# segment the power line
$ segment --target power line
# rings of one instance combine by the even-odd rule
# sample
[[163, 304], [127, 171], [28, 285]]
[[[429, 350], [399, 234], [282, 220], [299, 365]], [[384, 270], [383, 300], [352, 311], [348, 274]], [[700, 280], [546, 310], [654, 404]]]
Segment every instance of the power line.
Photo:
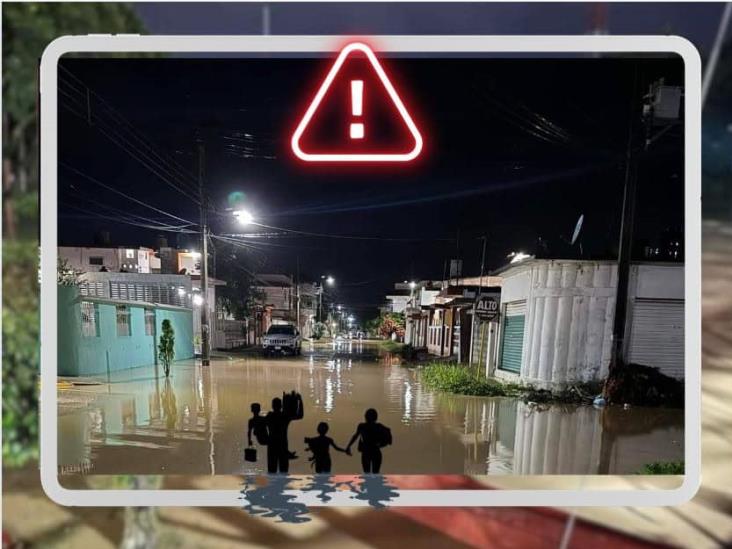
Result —
[[116, 189], [81, 171], [76, 168], [61, 161], [59, 161], [59, 165], [73, 172], [87, 180], [92, 182], [110, 191], [138, 204], [157, 212], [187, 224], [192, 225], [197, 225], [189, 220], [188, 220], [146, 203], [123, 192]]
[[256, 225], [269, 229], [307, 236], [322, 238], [347, 239], [350, 240], [367, 240], [390, 241], [404, 242], [427, 241], [452, 241], [452, 238], [437, 238], [433, 239], [415, 238], [402, 238], [371, 236], [345, 235], [309, 232], [265, 225], [264, 224], [256, 223]]
[[[190, 179], [190, 190], [194, 190], [196, 181], [195, 175], [176, 161], [168, 156], [158, 153], [151, 144], [131, 122], [119, 111], [113, 107], [109, 101], [92, 89], [68, 69], [60, 64], [60, 68], [83, 87], [91, 97], [92, 94], [108, 112], [128, 128], [128, 132], [162, 162], [166, 163], [170, 169], [174, 170], [180, 175]], [[70, 85], [69, 81], [65, 81]], [[78, 88], [74, 88], [78, 91]]]
[[[139, 156], [139, 152], [129, 147], [126, 140], [118, 134], [108, 128], [106, 124], [98, 118], [97, 114], [90, 114], [92, 120], [96, 120], [95, 128], [98, 130], [110, 140], [154, 174], [156, 175], [174, 189], [194, 202], [198, 203], [198, 199], [181, 188], [169, 180], [170, 173], [165, 172], [161, 173], [161, 168], [157, 165], [151, 165], [150, 161]], [[69, 107], [70, 111], [85, 119], [88, 117]], [[61, 95], [66, 93], [59, 88]], [[69, 106], [62, 103], [62, 106], [68, 108]]]
[[[81, 98], [75, 97], [66, 89], [59, 86], [58, 92], [72, 102], [80, 109], [86, 108], [86, 114], [70, 107], [66, 102], [61, 102], [62, 106], [97, 129], [109, 139], [133, 158], [173, 188], [193, 201], [198, 203], [195, 192], [190, 185], [180, 179], [181, 169], [175, 165], [171, 165], [171, 161], [165, 161], [164, 157], [155, 151], [153, 147], [131, 130], [127, 132], [150, 152], [147, 152], [131, 141], [121, 131], [120, 123], [106, 119], [96, 110], [92, 111], [88, 96], [71, 86], [68, 81], [60, 78], [59, 83], [82, 95]], [[174, 168], [178, 173], [172, 172]]]
[[187, 227], [193, 226], [193, 224], [186, 224], [178, 226], [174, 226], [160, 221], [159, 220], [133, 213], [113, 207], [84, 195], [73, 184], [68, 184], [68, 187], [76, 192], [78, 198], [114, 213], [114, 214], [129, 218], [136, 218], [145, 223], [158, 225], [162, 228], [177, 229], [183, 229]]
[[71, 208], [86, 213], [84, 218], [112, 220], [116, 222], [163, 232], [183, 233], [190, 234], [190, 233], [197, 234], [197, 231], [195, 231], [180, 229], [170, 226], [151, 225], [134, 221], [127, 218], [116, 216], [112, 216], [91, 212], [91, 211], [72, 204], [61, 202], [65, 207]]

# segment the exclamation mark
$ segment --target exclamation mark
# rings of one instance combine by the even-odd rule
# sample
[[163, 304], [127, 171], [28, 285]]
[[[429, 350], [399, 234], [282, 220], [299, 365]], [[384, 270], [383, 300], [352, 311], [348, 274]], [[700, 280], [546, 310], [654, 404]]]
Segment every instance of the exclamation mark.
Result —
[[[354, 117], [358, 117], [362, 116], [363, 110], [363, 80], [351, 80], [351, 92], [352, 114]], [[350, 137], [353, 139], [360, 139], [364, 138], [364, 123], [351, 123], [350, 128]]]

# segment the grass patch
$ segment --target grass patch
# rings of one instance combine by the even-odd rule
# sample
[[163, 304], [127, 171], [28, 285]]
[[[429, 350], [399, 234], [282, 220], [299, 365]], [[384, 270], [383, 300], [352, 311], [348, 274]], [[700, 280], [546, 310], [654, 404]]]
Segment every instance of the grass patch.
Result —
[[386, 352], [395, 353], [401, 352], [406, 344], [397, 342], [390, 340], [384, 340], [379, 342], [380, 347]]
[[685, 472], [685, 464], [683, 460], [682, 461], [662, 462], [654, 462], [644, 465], [638, 473], [642, 475], [683, 475]]
[[421, 376], [424, 383], [431, 389], [456, 394], [478, 396], [520, 396], [524, 393], [520, 386], [482, 377], [478, 377], [475, 371], [465, 366], [447, 363], [432, 363], [424, 366], [421, 370]]

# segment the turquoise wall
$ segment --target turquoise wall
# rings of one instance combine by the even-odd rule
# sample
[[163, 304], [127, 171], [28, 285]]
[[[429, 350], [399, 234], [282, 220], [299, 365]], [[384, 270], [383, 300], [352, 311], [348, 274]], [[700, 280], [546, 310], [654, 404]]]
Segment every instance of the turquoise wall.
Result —
[[[183, 309], [145, 306], [126, 303], [130, 308], [131, 316], [131, 336], [118, 336], [116, 325], [116, 308], [114, 304], [88, 299], [98, 304], [98, 337], [83, 337], [81, 330], [81, 314], [80, 301], [77, 288], [73, 286], [58, 286], [58, 374], [65, 376], [78, 376], [107, 375], [107, 356], [110, 372], [155, 364], [156, 356], [156, 341], [162, 331], [161, 325], [164, 319], [170, 320], [175, 331], [175, 360], [189, 359], [193, 357], [193, 332], [192, 311]], [[156, 334], [152, 336], [145, 335], [144, 308], [154, 308], [156, 317]]]

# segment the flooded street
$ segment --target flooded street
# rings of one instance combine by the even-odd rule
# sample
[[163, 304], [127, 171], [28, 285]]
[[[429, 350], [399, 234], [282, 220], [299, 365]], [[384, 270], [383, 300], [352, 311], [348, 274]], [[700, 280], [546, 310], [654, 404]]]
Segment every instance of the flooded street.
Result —
[[[305, 419], [289, 424], [290, 449], [299, 455], [290, 465], [291, 474], [312, 474], [303, 438], [316, 435], [317, 422], [326, 421], [330, 426], [329, 436], [344, 447], [370, 406], [379, 411], [379, 421], [392, 429], [393, 445], [384, 449], [383, 473], [420, 474], [635, 474], [646, 462], [683, 459], [683, 411], [616, 407], [603, 410], [577, 405], [534, 406], [515, 399], [472, 397], [434, 393], [423, 386], [415, 369], [404, 367], [388, 355], [378, 355], [376, 344], [351, 342], [339, 345], [304, 346], [301, 357], [264, 359], [256, 356], [218, 357], [207, 369], [188, 361], [173, 363], [171, 379], [157, 378], [153, 367], [125, 371], [112, 378], [113, 382], [59, 389], [59, 465], [61, 473], [130, 474], [252, 474], [266, 471], [266, 449], [258, 445], [258, 460], [255, 464], [243, 460], [250, 403], [259, 401], [265, 414], [273, 397], [294, 389], [303, 395]], [[332, 450], [333, 473], [360, 473], [360, 458], [354, 446], [352, 457]]]

